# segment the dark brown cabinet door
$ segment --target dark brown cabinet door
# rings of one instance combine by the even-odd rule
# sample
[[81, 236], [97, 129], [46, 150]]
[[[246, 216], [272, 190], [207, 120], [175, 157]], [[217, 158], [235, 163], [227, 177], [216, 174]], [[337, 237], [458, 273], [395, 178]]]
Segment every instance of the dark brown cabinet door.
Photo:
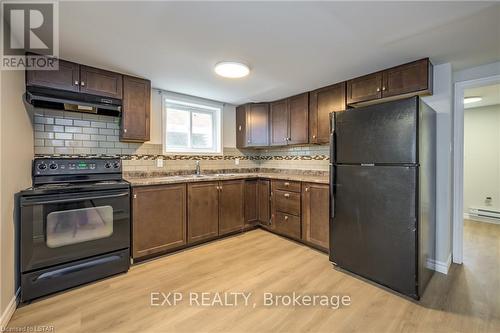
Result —
[[218, 188], [220, 183], [216, 182], [203, 182], [201, 183], [196, 183], [188, 184], [188, 229], [188, 243], [193, 243], [218, 236], [219, 194]]
[[245, 183], [245, 226], [249, 227], [254, 225], [258, 221], [257, 208], [257, 180], [246, 180]]
[[330, 113], [346, 110], [346, 82], [341, 83], [326, 87], [310, 92], [309, 123], [309, 142], [316, 144], [328, 143], [330, 136]]
[[52, 88], [69, 91], [79, 92], [80, 86], [80, 79], [79, 66], [78, 64], [62, 60], [56, 60], [59, 64], [59, 70], [32, 70], [26, 71], [26, 86], [36, 86]]
[[257, 201], [258, 199], [257, 209], [258, 221], [263, 224], [268, 225], [270, 222], [270, 180], [263, 180], [259, 179], [257, 183]]
[[244, 216], [244, 188], [245, 180], [229, 180], [219, 182], [219, 235], [223, 235], [231, 232], [240, 231], [243, 229], [245, 223]]
[[378, 72], [376, 73], [364, 76], [347, 81], [347, 104], [370, 101], [373, 100], [378, 99], [382, 97], [382, 72]]
[[325, 184], [303, 183], [302, 186], [302, 239], [307, 242], [315, 245], [327, 251], [329, 248], [329, 186]]
[[80, 67], [80, 92], [101, 96], [104, 96], [113, 98], [122, 99], [122, 75], [117, 73], [82, 65]]
[[247, 135], [246, 131], [247, 125], [246, 118], [247, 120], [246, 109], [247, 105], [241, 105], [236, 108], [236, 144], [237, 148], [243, 148], [247, 147]]
[[259, 103], [257, 104], [249, 104], [247, 108], [247, 115], [246, 122], [247, 126], [246, 130], [247, 142], [247, 146], [257, 147], [269, 145], [269, 103]]
[[270, 145], [275, 146], [286, 145], [288, 141], [288, 126], [289, 122], [288, 115], [289, 117], [288, 106], [288, 100], [286, 99], [270, 103]]
[[300, 224], [301, 222], [300, 217], [293, 215], [281, 212], [274, 212], [274, 226], [273, 230], [278, 233], [295, 239], [300, 240], [301, 236], [301, 228]]
[[432, 71], [432, 65], [428, 59], [424, 59], [392, 68], [383, 72], [382, 97], [388, 97], [416, 92], [430, 92], [432, 89], [432, 77], [429, 76]]
[[288, 98], [289, 125], [288, 140], [287, 144], [303, 144], [308, 143], [308, 133], [309, 125], [308, 121], [309, 113], [309, 93], [305, 93]]
[[123, 105], [121, 131], [121, 141], [145, 142], [150, 140], [150, 112], [151, 90], [151, 84], [149, 80], [142, 79], [128, 76], [123, 76]]
[[132, 220], [133, 232], [132, 251], [134, 259], [152, 254], [161, 252], [182, 246], [186, 243], [186, 184], [171, 185], [143, 187], [133, 188], [132, 192], [133, 196], [132, 202], [133, 216]]

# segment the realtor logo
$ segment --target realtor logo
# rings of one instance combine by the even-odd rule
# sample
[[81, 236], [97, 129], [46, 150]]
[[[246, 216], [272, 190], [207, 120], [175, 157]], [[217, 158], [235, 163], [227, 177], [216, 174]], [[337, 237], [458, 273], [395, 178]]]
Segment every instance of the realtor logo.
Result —
[[57, 2], [53, 1], [2, 1], [1, 5], [2, 9], [2, 36], [1, 70], [28, 70], [32, 69], [41, 70], [52, 70], [57, 69], [58, 64], [53, 57], [58, 57], [58, 9]]

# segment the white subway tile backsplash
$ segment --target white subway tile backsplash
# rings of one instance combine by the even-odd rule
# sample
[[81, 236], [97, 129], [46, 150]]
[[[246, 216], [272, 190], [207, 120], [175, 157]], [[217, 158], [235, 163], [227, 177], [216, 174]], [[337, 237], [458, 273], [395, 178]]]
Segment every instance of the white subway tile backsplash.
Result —
[[42, 144], [42, 146], [45, 145], [47, 147], [61, 147], [65, 145], [64, 142], [64, 140], [45, 140], [44, 144]]
[[56, 125], [45, 125], [45, 129], [43, 129], [47, 132], [64, 132], [64, 126]]
[[57, 139], [68, 140], [72, 140], [73, 138], [73, 134], [69, 133], [53, 133], [55, 134], [55, 138]]
[[73, 125], [73, 120], [71, 119], [56, 118], [55, 120], [55, 124], [60, 125], [64, 125], [69, 126]]
[[99, 129], [97, 128], [86, 127], [82, 128], [82, 133], [89, 134], [97, 134], [99, 133]]
[[90, 127], [90, 121], [86, 120], [74, 120], [73, 123], [74, 126], [85, 127]]
[[34, 119], [34, 123], [39, 124], [54, 124], [54, 119], [52, 118], [39, 116], [35, 116]]
[[50, 132], [43, 132], [35, 131], [34, 134], [34, 138], [37, 139], [53, 139], [54, 137], [54, 133]]
[[76, 133], [78, 134], [74, 134], [73, 136], [75, 140], [84, 140], [89, 141], [91, 136], [88, 134], [82, 134]]
[[82, 129], [81, 127], [65, 126], [65, 132], [70, 133], [82, 133]]
[[93, 121], [91, 123], [91, 127], [100, 128], [106, 128], [107, 126], [105, 122], [101, 122]]
[[114, 131], [113, 129], [103, 128], [99, 128], [99, 134], [104, 135], [114, 135]]
[[98, 141], [106, 141], [106, 136], [104, 135], [91, 135], [91, 140]]

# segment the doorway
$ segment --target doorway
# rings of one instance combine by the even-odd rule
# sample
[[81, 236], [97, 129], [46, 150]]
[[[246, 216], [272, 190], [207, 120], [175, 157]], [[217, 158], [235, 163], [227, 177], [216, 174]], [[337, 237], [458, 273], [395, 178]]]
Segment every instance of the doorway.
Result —
[[453, 140], [454, 166], [453, 231], [453, 263], [462, 264], [464, 257], [464, 224], [466, 232], [465, 236], [469, 238], [476, 228], [500, 228], [500, 75], [474, 80], [455, 83], [454, 142]]

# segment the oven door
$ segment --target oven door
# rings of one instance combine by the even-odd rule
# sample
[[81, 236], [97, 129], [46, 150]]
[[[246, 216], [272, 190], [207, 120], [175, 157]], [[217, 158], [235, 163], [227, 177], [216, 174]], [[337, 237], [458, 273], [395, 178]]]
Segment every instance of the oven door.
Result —
[[29, 196], [21, 197], [20, 235], [21, 271], [25, 272], [49, 266], [68, 262], [130, 247], [130, 201], [128, 188], [118, 190], [104, 190], [74, 193]]

